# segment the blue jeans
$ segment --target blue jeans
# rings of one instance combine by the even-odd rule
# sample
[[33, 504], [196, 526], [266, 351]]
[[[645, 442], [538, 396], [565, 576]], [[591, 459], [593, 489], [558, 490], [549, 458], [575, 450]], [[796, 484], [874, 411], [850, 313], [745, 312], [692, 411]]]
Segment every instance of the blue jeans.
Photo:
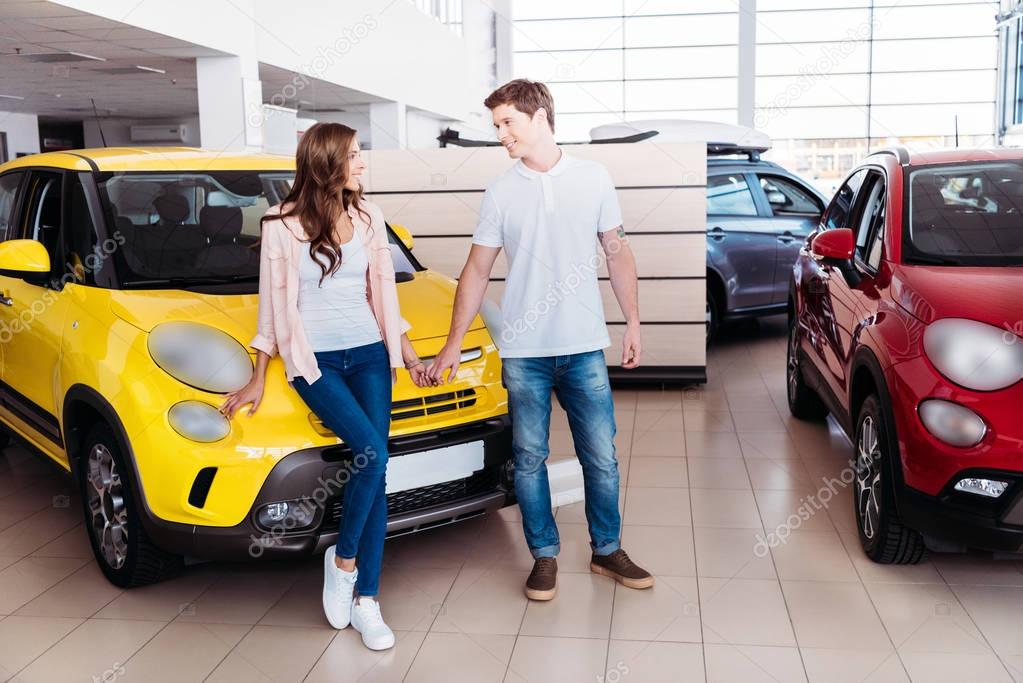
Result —
[[613, 403], [604, 353], [600, 350], [564, 356], [502, 359], [502, 376], [509, 395], [509, 410], [512, 422], [515, 487], [527, 544], [534, 558], [558, 556], [560, 541], [552, 510], [546, 463], [549, 453], [549, 431], [552, 389], [567, 414], [575, 448], [584, 476], [585, 508], [593, 552], [598, 555], [609, 555], [620, 547], [621, 520], [618, 506], [619, 474], [613, 441], [616, 431]]
[[301, 375], [294, 378], [292, 385], [306, 404], [352, 451], [351, 475], [343, 489], [343, 506], [336, 552], [338, 557], [348, 559], [357, 557], [358, 575], [356, 589], [359, 595], [374, 596], [378, 594], [387, 521], [386, 474], [392, 390], [390, 365], [383, 341], [348, 349], [314, 353], [322, 376], [311, 385]]

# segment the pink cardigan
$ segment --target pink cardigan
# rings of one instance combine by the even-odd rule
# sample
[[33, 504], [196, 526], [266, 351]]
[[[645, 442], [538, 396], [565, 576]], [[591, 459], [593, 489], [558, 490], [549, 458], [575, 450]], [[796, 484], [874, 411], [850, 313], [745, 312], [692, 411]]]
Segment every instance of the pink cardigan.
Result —
[[[262, 234], [259, 281], [258, 332], [248, 345], [273, 357], [279, 352], [284, 362], [288, 382], [299, 374], [312, 385], [321, 375], [315, 356], [306, 336], [298, 309], [300, 249], [308, 249], [308, 237], [296, 217], [265, 221]], [[367, 247], [369, 264], [367, 274], [367, 295], [389, 355], [391, 368], [404, 367], [400, 338], [411, 326], [400, 316], [393, 263], [383, 214], [379, 207], [367, 201], [361, 201], [362, 207], [372, 220], [368, 224], [354, 208], [348, 207], [356, 233]], [[269, 208], [267, 216], [280, 216], [280, 205]]]

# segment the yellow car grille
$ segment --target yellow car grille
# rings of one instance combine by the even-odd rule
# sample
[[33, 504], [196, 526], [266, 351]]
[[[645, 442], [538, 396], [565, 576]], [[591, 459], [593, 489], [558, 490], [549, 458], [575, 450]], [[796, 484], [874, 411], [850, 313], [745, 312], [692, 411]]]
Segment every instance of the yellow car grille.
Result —
[[[415, 420], [414, 424], [429, 424], [432, 416], [442, 414], [445, 420], [472, 412], [474, 406], [483, 401], [486, 390], [470, 388], [456, 391], [392, 402], [391, 422]], [[329, 437], [334, 434], [315, 413], [309, 412], [309, 421], [316, 432]]]

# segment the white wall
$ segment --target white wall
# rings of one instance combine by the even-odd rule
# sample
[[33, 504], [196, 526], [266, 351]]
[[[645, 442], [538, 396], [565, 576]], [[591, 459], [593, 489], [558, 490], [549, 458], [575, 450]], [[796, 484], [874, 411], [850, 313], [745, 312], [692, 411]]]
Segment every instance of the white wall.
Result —
[[410, 109], [406, 113], [407, 138], [406, 143], [408, 149], [416, 149], [435, 148], [439, 147], [438, 136], [451, 121], [439, 119], [426, 113]]
[[[149, 146], [176, 145], [192, 146], [199, 147], [200, 143], [199, 120], [197, 116], [183, 119], [143, 119], [103, 118], [101, 122], [107, 146], [132, 146], [142, 144]], [[182, 143], [135, 143], [130, 140], [130, 129], [131, 125], [172, 124], [184, 123], [186, 127], [186, 140]], [[83, 121], [84, 137], [84, 144], [86, 148], [100, 147], [104, 146], [95, 118]]]
[[35, 114], [30, 114], [0, 111], [0, 131], [6, 133], [8, 154], [9, 159], [15, 159], [18, 153], [34, 154], [40, 152], [38, 118]]
[[341, 85], [457, 120], [468, 118], [487, 94], [473, 66], [482, 58], [470, 48], [467, 42], [404, 0], [367, 0], [340, 3], [327, 0], [308, 0], [288, 6], [274, 0], [235, 0], [231, 2], [210, 2], [206, 0], [178, 0], [172, 7], [164, 3], [140, 3], [136, 0], [53, 0], [59, 4], [231, 54], [244, 54], [255, 43], [258, 61]]

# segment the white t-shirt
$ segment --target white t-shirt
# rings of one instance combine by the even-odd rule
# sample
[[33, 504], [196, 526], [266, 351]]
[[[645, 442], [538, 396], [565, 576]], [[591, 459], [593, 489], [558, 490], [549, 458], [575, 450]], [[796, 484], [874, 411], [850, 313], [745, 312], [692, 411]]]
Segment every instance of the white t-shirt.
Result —
[[300, 247], [298, 308], [306, 335], [314, 352], [348, 349], [380, 341], [380, 331], [367, 299], [367, 285], [368, 253], [356, 234], [347, 243], [341, 244], [341, 264], [336, 272], [320, 281], [323, 274], [320, 261], [329, 266], [324, 255], [318, 254], [314, 260], [306, 243]]
[[472, 243], [505, 249], [509, 267], [501, 306], [503, 319], [500, 331], [495, 331], [501, 357], [547, 357], [599, 350], [610, 345], [598, 283], [598, 274], [605, 257], [598, 249], [597, 234], [623, 225], [614, 185], [606, 168], [595, 162], [573, 158], [562, 151], [561, 159], [546, 173], [532, 171], [521, 160], [489, 185], [483, 197], [479, 222]]

